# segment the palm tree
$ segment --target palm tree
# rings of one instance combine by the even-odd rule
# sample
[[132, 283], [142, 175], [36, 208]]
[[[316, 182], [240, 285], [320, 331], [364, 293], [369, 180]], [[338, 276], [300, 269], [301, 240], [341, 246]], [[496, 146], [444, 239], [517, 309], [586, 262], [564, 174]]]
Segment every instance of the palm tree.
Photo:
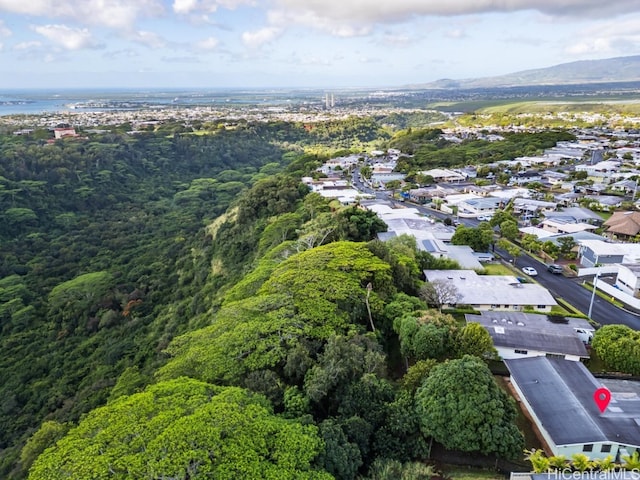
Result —
[[549, 459], [545, 455], [543, 451], [539, 449], [533, 449], [531, 450], [525, 450], [525, 459], [531, 463], [533, 471], [536, 473], [544, 473], [548, 471], [550, 466]]
[[624, 462], [624, 467], [628, 470], [633, 470], [640, 469], [640, 455], [638, 451], [634, 451], [632, 455], [625, 455], [621, 457]]
[[564, 469], [567, 465], [567, 458], [563, 455], [557, 455], [559, 456], [555, 456], [549, 457], [549, 461], [550, 465], [556, 469], [560, 470]]
[[589, 457], [581, 453], [576, 454], [572, 455], [572, 464], [575, 470], [580, 471], [578, 472], [583, 472], [587, 470], [592, 466], [592, 462], [590, 461]]

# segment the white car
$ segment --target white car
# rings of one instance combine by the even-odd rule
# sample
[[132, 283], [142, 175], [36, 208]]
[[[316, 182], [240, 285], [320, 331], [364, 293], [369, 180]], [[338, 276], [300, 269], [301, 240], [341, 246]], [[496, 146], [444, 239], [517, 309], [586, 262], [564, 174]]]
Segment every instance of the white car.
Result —
[[537, 276], [538, 274], [537, 270], [535, 268], [527, 266], [528, 267], [523, 267], [522, 270], [524, 273], [530, 276]]
[[487, 215], [482, 215], [477, 217], [477, 220], [482, 221], [487, 221], [487, 222], [491, 221], [492, 217], [493, 216]]

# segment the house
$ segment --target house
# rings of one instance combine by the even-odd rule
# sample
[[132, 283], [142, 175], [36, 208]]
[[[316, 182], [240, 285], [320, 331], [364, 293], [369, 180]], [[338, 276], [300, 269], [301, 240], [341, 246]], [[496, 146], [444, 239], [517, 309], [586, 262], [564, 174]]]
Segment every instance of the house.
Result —
[[585, 345], [590, 343], [595, 329], [585, 320], [576, 318], [569, 318], [517, 312], [493, 312], [483, 312], [479, 315], [473, 314], [465, 314], [466, 323], [474, 322], [481, 324], [491, 335], [495, 347], [502, 359], [509, 359], [539, 356], [546, 356], [576, 361], [589, 358], [589, 354]]
[[599, 208], [603, 210], [608, 211], [618, 208], [622, 205], [622, 197], [606, 195], [588, 195], [584, 197], [590, 201], [590, 206]]
[[528, 183], [535, 182], [541, 182], [543, 178], [539, 172], [535, 171], [527, 171], [525, 172], [518, 173], [511, 178], [510, 183], [521, 185]]
[[578, 258], [581, 264], [586, 267], [594, 267], [597, 265], [615, 264], [622, 263], [627, 250], [624, 248], [624, 244], [618, 243], [610, 243], [600, 240], [586, 240], [581, 243], [579, 251]]
[[458, 172], [452, 170], [437, 168], [433, 169], [419, 172], [421, 174], [427, 176], [431, 176], [436, 183], [443, 182], [449, 182], [447, 183], [464, 181], [467, 179], [466, 176]]
[[403, 173], [398, 172], [394, 172], [395, 164], [375, 164], [372, 169], [372, 173], [370, 179], [371, 183], [375, 185], [380, 185], [384, 186], [388, 182], [396, 180], [403, 181], [406, 175]]
[[469, 198], [458, 203], [458, 211], [462, 214], [470, 214], [474, 215], [493, 214], [498, 209], [503, 207], [505, 203], [504, 199], [495, 197], [479, 198]]
[[567, 160], [578, 160], [582, 158], [586, 149], [585, 145], [581, 145], [577, 143], [569, 142], [557, 142], [556, 146], [545, 150], [544, 154], [548, 156], [556, 156], [562, 159]]
[[610, 189], [624, 192], [626, 194], [630, 194], [636, 192], [638, 186], [637, 181], [626, 179], [627, 180], [622, 180], [614, 183], [610, 185]]
[[539, 227], [547, 231], [558, 234], [571, 234], [583, 231], [592, 231], [598, 228], [594, 224], [566, 222], [559, 219], [546, 219], [539, 224]]
[[[496, 310], [503, 311], [521, 311], [526, 309], [537, 310], [543, 312], [550, 312], [552, 307], [558, 304], [548, 290], [540, 285], [532, 283], [520, 283], [515, 276], [505, 275], [478, 275], [474, 270], [424, 270], [427, 282], [439, 281], [451, 284], [459, 294], [458, 305], [468, 305], [480, 311]], [[455, 305], [444, 305], [450, 307]]]
[[585, 171], [589, 177], [598, 181], [602, 181], [609, 178], [617, 172], [620, 168], [622, 162], [610, 160], [602, 161], [595, 164], [576, 165], [575, 171]]
[[603, 221], [602, 217], [596, 213], [586, 208], [580, 207], [569, 207], [560, 211], [548, 212], [544, 216], [549, 219], [561, 220], [567, 223], [586, 223], [596, 225], [601, 225]]
[[640, 233], [640, 212], [626, 211], [621, 211], [619, 212], [614, 212], [610, 218], [604, 222], [604, 226], [606, 227], [605, 236], [612, 239], [629, 240], [633, 238]]
[[413, 189], [409, 190], [409, 199], [415, 203], [424, 204], [429, 203], [433, 197], [435, 193], [433, 189], [421, 188]]
[[546, 171], [542, 173], [542, 180], [547, 182], [551, 185], [561, 185], [565, 182], [569, 175], [564, 173], [553, 171]]
[[519, 214], [528, 214], [530, 215], [535, 213], [540, 212], [546, 213], [554, 210], [558, 205], [554, 202], [549, 202], [537, 200], [520, 198], [515, 198], [513, 201], [513, 209], [514, 213]]
[[455, 231], [453, 227], [445, 225], [419, 213], [416, 208], [392, 208], [388, 205], [376, 201], [368, 202], [365, 201], [361, 203], [368, 209], [376, 213], [387, 225], [388, 229], [388, 233], [393, 232], [397, 236], [405, 234], [412, 236], [416, 239], [419, 248], [426, 249], [420, 246], [423, 240], [437, 240], [441, 242], [447, 242], [451, 240]]
[[77, 137], [78, 135], [76, 132], [75, 128], [67, 127], [63, 128], [55, 128], [54, 131], [54, 135], [55, 139], [61, 139], [65, 137]]
[[[549, 455], [563, 455], [568, 458], [577, 453], [583, 453], [592, 459], [601, 459], [611, 455], [617, 462], [622, 457], [640, 450], [640, 383], [624, 380], [612, 380], [596, 379], [581, 362], [539, 356], [527, 358], [504, 360], [510, 374], [511, 384], [522, 406], [532, 419], [549, 449]], [[603, 386], [610, 390], [612, 398], [608, 407], [602, 414], [593, 399], [595, 391]]]
[[490, 189], [480, 186], [473, 185], [469, 185], [464, 188], [464, 192], [467, 193], [473, 194], [481, 197], [485, 197], [490, 195], [491, 191]]
[[[554, 200], [560, 205], [567, 206], [571, 206], [576, 204], [582, 198], [582, 194], [575, 192], [572, 191], [554, 195]], [[573, 189], [573, 185], [565, 186], [563, 183], [562, 189]]]
[[640, 264], [636, 263], [632, 264], [627, 264], [623, 263], [619, 265], [615, 286], [624, 292], [635, 297], [640, 297]]

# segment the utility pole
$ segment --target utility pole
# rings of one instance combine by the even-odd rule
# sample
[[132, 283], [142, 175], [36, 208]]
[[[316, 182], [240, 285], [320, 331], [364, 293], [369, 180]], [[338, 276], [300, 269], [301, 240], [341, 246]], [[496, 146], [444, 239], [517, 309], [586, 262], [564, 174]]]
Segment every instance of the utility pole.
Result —
[[591, 314], [592, 316], [592, 310], [595, 296], [596, 292], [597, 282], [600, 272], [599, 270], [594, 277], [593, 288], [591, 297], [588, 311], [588, 315], [587, 315], [590, 320], [592, 319]]

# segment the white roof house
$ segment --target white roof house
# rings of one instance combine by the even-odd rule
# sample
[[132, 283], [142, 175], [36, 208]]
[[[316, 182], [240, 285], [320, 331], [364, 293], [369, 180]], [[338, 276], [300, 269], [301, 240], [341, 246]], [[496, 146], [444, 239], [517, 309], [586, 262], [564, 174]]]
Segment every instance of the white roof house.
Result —
[[501, 198], [493, 197], [478, 197], [461, 201], [458, 204], [459, 213], [464, 214], [479, 215], [485, 213], [493, 213], [507, 202]]
[[561, 221], [551, 219], [547, 219], [540, 223], [541, 228], [555, 234], [558, 233], [575, 233], [583, 231], [591, 230], [595, 230], [599, 227], [586, 223], [568, 223]]
[[607, 160], [596, 163], [597, 164], [592, 165], [577, 165], [575, 168], [576, 171], [586, 171], [589, 177], [609, 177], [620, 169], [621, 164], [619, 161]]
[[419, 173], [433, 177], [434, 181], [439, 182], [449, 182], [462, 181], [466, 180], [466, 176], [458, 172], [451, 170], [439, 168], [434, 168], [436, 169], [432, 169], [420, 172]]
[[478, 310], [494, 310], [517, 311], [529, 309], [545, 312], [549, 312], [557, 303], [549, 291], [540, 285], [532, 283], [520, 283], [515, 276], [489, 275], [478, 275], [474, 270], [425, 270], [424, 273], [428, 283], [436, 280], [452, 284], [460, 295], [459, 304], [472, 306]]
[[584, 266], [591, 267], [596, 265], [615, 264], [625, 263], [630, 264], [640, 264], [640, 244], [632, 243], [617, 243], [607, 242], [603, 240], [584, 240], [580, 242], [580, 249], [579, 253], [580, 261]]
[[395, 209], [383, 204], [374, 204], [367, 205], [367, 208], [375, 212], [387, 225], [389, 231], [378, 234], [378, 238], [383, 241], [404, 234], [415, 237], [418, 248], [425, 251], [438, 258], [449, 258], [458, 262], [461, 267], [473, 269], [483, 267], [478, 258], [469, 246], [459, 246], [448, 244], [455, 232], [454, 228], [428, 218], [418, 213], [416, 208], [403, 208]]

